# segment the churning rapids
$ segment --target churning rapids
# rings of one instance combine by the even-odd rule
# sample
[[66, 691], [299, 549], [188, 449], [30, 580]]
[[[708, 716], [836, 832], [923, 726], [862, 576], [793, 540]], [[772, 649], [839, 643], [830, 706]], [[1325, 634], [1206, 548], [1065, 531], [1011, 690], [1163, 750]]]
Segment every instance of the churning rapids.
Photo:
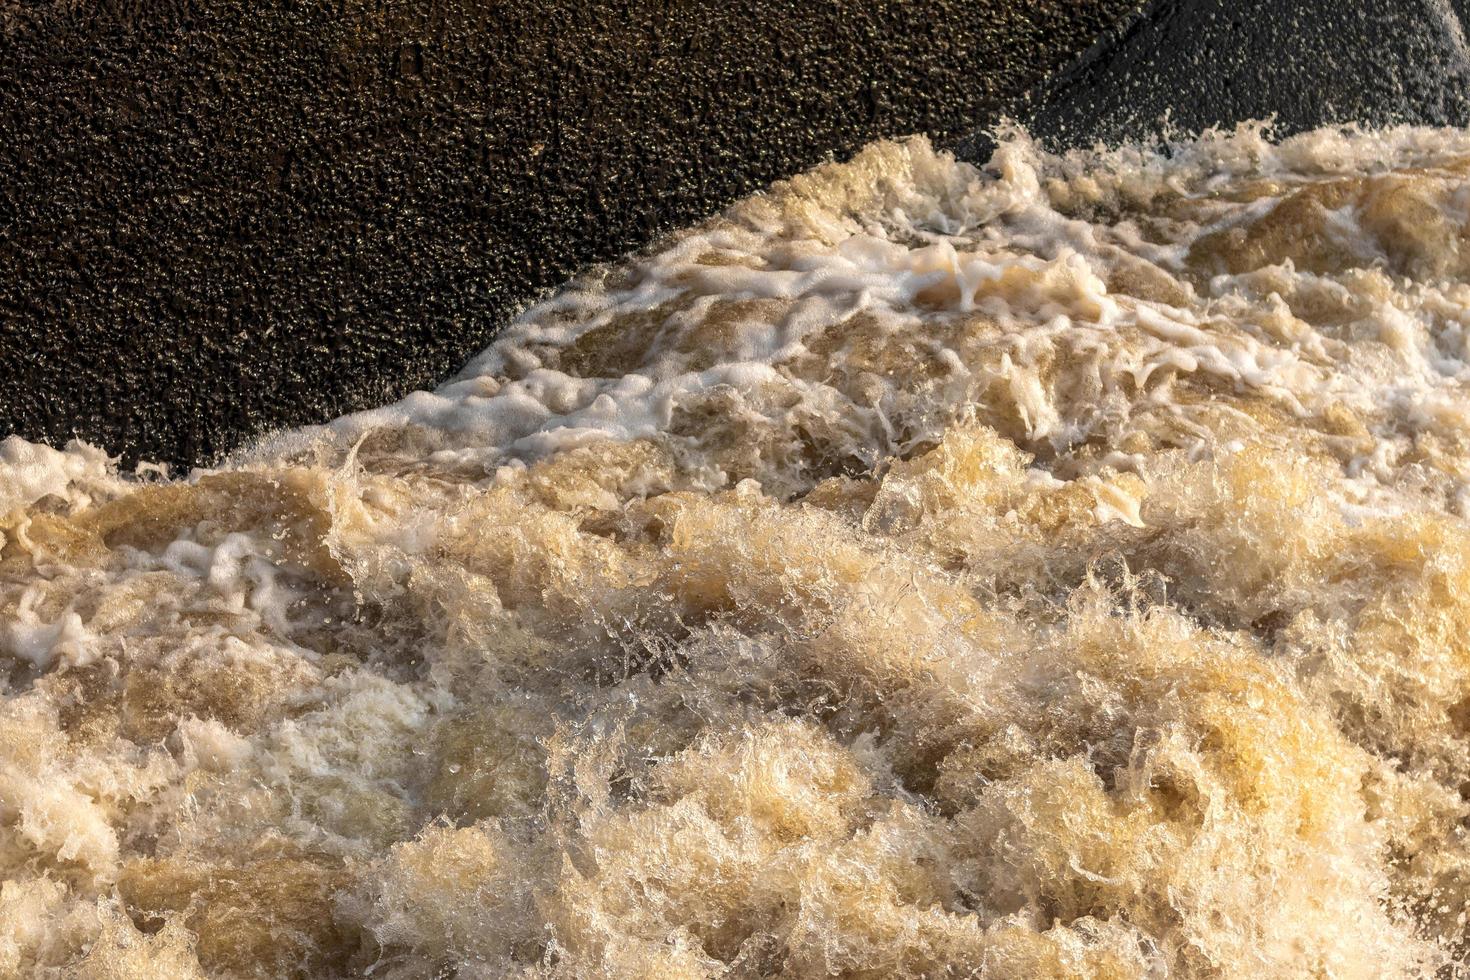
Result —
[[1168, 147], [1049, 155], [1012, 133], [985, 168], [959, 163], [920, 140], [873, 145], [849, 163], [822, 166], [617, 266], [593, 271], [527, 312], [453, 382], [386, 408], [269, 439], [217, 469], [170, 481], [154, 469], [122, 475], [99, 449], [0, 443], [0, 975], [33, 977], [1294, 977], [1458, 976], [1470, 948], [1470, 131], [1332, 129], [1274, 144], [1246, 128]]

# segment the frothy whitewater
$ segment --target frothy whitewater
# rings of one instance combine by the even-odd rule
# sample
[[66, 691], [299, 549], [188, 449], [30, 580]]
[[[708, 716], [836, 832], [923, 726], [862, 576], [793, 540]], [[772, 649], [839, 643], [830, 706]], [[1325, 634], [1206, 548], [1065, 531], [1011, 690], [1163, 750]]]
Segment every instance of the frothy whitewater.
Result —
[[1246, 127], [1190, 143], [1051, 156], [1012, 133], [985, 168], [959, 163], [920, 140], [881, 144], [778, 186], [617, 266], [593, 271], [527, 312], [451, 384], [379, 410], [272, 438], [219, 468], [179, 479], [120, 473], [100, 449], [0, 442], [0, 975], [106, 977], [1367, 977], [1458, 975], [1470, 948], [1470, 131], [1331, 129], [1275, 144]]

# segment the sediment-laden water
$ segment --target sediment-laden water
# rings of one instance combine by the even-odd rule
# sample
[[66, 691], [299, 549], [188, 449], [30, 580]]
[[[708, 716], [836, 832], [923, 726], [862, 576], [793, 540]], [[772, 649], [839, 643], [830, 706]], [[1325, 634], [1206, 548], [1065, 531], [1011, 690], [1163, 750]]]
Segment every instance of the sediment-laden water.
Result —
[[1327, 130], [1274, 145], [1250, 128], [1167, 147], [1047, 156], [1017, 133], [979, 170], [913, 142], [875, 144], [849, 163], [818, 168], [618, 266], [594, 271], [529, 311], [450, 385], [377, 411], [277, 438], [189, 480], [118, 473], [99, 449], [0, 442], [0, 975], [103, 977], [1364, 977], [1448, 975], [1466, 958], [1470, 872], [1470, 132]]

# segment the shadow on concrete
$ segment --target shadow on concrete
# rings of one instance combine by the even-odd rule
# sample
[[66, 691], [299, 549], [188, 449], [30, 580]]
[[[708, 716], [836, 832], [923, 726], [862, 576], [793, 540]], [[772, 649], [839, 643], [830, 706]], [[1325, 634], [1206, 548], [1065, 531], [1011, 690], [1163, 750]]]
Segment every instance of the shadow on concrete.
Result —
[[[1280, 136], [1336, 123], [1458, 125], [1470, 123], [1470, 57], [1462, 24], [1469, 0], [1328, 0], [1157, 0], [1110, 31], [1073, 66], [1030, 94], [1009, 111], [1047, 144], [1058, 147], [1151, 139], [1167, 129], [1191, 135], [1215, 126], [1230, 127], [1242, 121], [1273, 118]], [[984, 159], [994, 144], [985, 133], [962, 143], [963, 155]]]

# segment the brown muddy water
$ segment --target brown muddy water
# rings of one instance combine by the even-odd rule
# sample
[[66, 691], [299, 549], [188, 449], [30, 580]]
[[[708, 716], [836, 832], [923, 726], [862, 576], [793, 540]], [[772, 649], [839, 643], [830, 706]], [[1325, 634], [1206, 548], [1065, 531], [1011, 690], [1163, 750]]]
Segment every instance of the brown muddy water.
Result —
[[978, 170], [915, 141], [883, 144], [775, 187], [635, 258], [587, 274], [526, 313], [453, 382], [390, 407], [270, 439], [213, 472], [120, 474], [100, 449], [0, 443], [0, 975], [32, 977], [1363, 977], [1452, 975], [1467, 954], [1470, 826], [1470, 132], [1325, 130], [1275, 144], [1248, 127], [1168, 148], [1046, 155], [1017, 132]]

